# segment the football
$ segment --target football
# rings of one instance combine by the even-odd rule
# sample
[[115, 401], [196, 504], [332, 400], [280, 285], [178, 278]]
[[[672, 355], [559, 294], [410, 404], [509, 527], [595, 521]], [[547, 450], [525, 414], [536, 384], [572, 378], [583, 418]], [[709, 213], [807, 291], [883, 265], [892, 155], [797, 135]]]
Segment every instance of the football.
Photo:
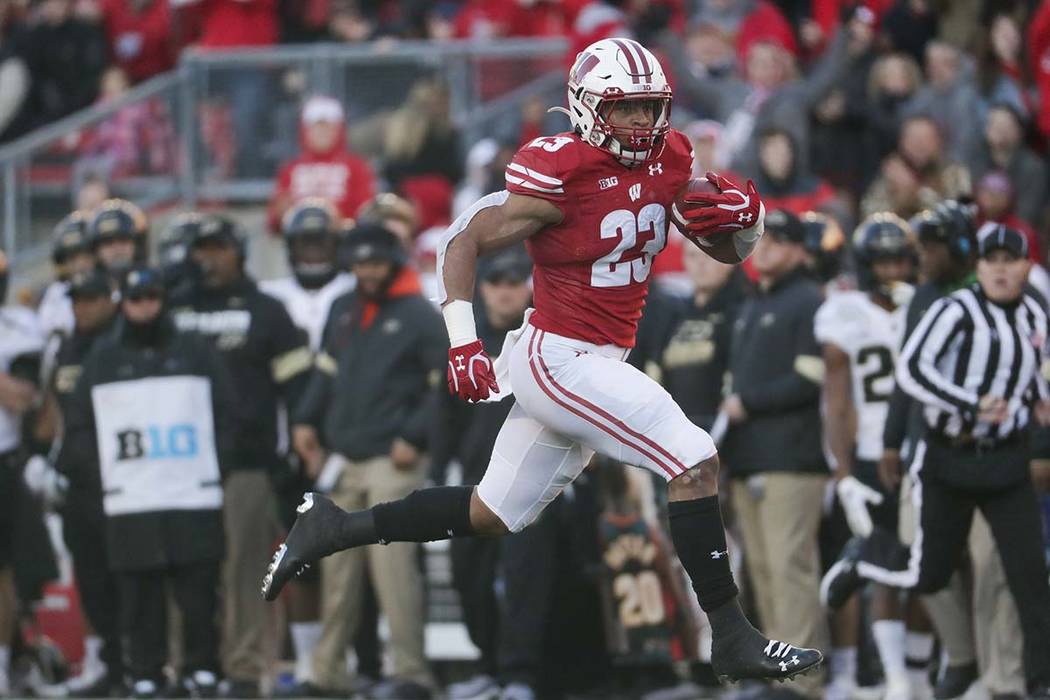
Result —
[[732, 233], [719, 233], [704, 237], [695, 237], [690, 235], [686, 227], [687, 222], [681, 213], [691, 208], [695, 209], [698, 205], [686, 203], [683, 198], [690, 193], [715, 193], [719, 192], [718, 188], [704, 177], [690, 179], [676, 196], [672, 208], [671, 215], [673, 221], [683, 235], [714, 259], [727, 264], [735, 264], [740, 261], [735, 247]]
[[675, 197], [672, 209], [672, 217], [675, 223], [684, 234], [686, 231], [686, 226], [687, 222], [681, 212], [686, 211], [691, 208], [696, 208], [697, 204], [690, 204], [684, 201], [685, 196], [691, 193], [715, 193], [719, 192], [716, 186], [706, 179], [706, 177], [691, 178], [682, 188]]

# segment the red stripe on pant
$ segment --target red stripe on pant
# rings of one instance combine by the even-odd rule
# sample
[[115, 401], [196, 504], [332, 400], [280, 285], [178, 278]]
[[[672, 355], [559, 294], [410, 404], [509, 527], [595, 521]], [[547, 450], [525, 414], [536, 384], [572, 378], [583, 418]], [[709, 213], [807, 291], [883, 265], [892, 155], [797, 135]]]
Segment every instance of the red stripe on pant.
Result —
[[[680, 471], [670, 467], [660, 458], [644, 447], [631, 441], [608, 426], [601, 423], [556, 395], [544, 382], [540, 373], [540, 369], [553, 386], [570, 399], [589, 407], [626, 432], [637, 437], [639, 435], [620, 422], [600, 409], [595, 409], [592, 404], [568, 391], [556, 382], [539, 354], [542, 342], [542, 332], [533, 331], [529, 346], [530, 366], [535, 380], [547, 396], [560, 406], [602, 430], [617, 440], [652, 460], [673, 479], [687, 469], [677, 460], [671, 457], [672, 462], [678, 466]], [[653, 444], [643, 437], [643, 442]], [[665, 451], [654, 445], [661, 452]]]
[[574, 394], [556, 382], [544, 363], [542, 356], [542, 345], [546, 331], [540, 331], [540, 337], [538, 343], [537, 356], [542, 368], [554, 386], [569, 398], [577, 402], [613, 424], [636, 439], [641, 441], [662, 455], [677, 468], [678, 473], [686, 471], [688, 467], [680, 462], [677, 458], [661, 446], [642, 434], [635, 431], [624, 423], [601, 408], [588, 401], [584, 398]]

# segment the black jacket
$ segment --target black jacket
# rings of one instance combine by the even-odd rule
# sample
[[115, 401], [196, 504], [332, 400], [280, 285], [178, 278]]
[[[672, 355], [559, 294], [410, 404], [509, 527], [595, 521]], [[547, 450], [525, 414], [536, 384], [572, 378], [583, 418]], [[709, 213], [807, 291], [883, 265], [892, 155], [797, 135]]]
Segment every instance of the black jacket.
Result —
[[314, 372], [305, 396], [294, 415], [296, 423], [314, 426], [329, 449], [353, 460], [362, 460], [389, 453], [394, 438], [401, 437], [420, 449], [427, 446], [433, 418], [446, 389], [447, 355], [448, 343], [442, 319], [434, 307], [417, 292], [384, 300], [371, 312], [366, 313], [366, 302], [355, 292], [350, 292], [333, 302]]
[[820, 406], [820, 393], [823, 376], [822, 351], [814, 336], [814, 316], [823, 299], [819, 286], [798, 269], [784, 277], [767, 290], [760, 290], [742, 305], [734, 327], [729, 366], [731, 377], [731, 392], [739, 395], [749, 416], [745, 421], [730, 428], [722, 449], [732, 476], [742, 477], [761, 472], [778, 471], [827, 473], [827, 467], [822, 448]]
[[243, 431], [237, 437], [235, 454], [230, 464], [232, 470], [275, 470], [281, 466], [281, 458], [278, 452], [278, 422], [279, 406], [282, 401], [293, 407], [300, 400], [308, 382], [313, 359], [304, 334], [293, 322], [281, 302], [259, 290], [252, 280], [245, 278], [225, 289], [209, 290], [198, 286], [183, 296], [174, 298], [171, 304], [173, 317], [179, 330], [196, 332], [209, 339], [225, 360], [237, 397]]
[[[205, 340], [194, 334], [178, 332], [168, 319], [164, 319], [162, 331], [149, 343], [140, 342], [122, 319], [117, 321], [113, 334], [100, 339], [84, 359], [81, 372], [64, 414], [64, 436], [58, 462], [73, 468], [98, 470], [99, 448], [96, 439], [96, 416], [92, 399], [92, 389], [97, 386], [145, 378], [186, 375], [208, 378], [210, 385], [217, 455], [221, 467], [229, 462], [232, 448], [229, 438], [237, 428], [231, 423], [237, 398], [233, 393], [228, 374], [220, 357]], [[200, 561], [221, 560], [224, 548], [221, 509], [195, 509], [191, 510], [154, 510], [107, 517], [107, 547], [111, 566], [116, 570], [134, 570], [151, 569]], [[70, 472], [70, 480], [88, 481], [92, 477]], [[79, 455], [96, 454], [95, 460], [83, 460]]]
[[[60, 413], [64, 418], [74, 410], [73, 394], [83, 370], [83, 364], [93, 347], [114, 332], [114, 323], [109, 323], [104, 327], [89, 333], [75, 329], [72, 335], [62, 339], [54, 358], [54, 365], [48, 387], [54, 396]], [[97, 450], [93, 449], [74, 453], [60, 449], [55, 462], [55, 468], [69, 479], [69, 493], [66, 499], [88, 498], [96, 500], [100, 509], [102, 492]]]
[[701, 308], [691, 299], [682, 300], [672, 326], [658, 357], [657, 365], [661, 382], [692, 422], [706, 429], [711, 427], [722, 399], [726, 373], [729, 369], [730, 349], [734, 322], [745, 299], [746, 279], [742, 271], [737, 270], [720, 290]]

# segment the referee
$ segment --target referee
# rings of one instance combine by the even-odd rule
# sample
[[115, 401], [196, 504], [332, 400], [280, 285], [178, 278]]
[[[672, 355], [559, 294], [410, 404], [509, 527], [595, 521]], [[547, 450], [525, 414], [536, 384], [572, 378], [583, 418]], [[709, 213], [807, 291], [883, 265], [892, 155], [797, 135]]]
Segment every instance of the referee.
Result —
[[822, 582], [830, 600], [840, 600], [867, 579], [928, 594], [945, 587], [964, 554], [975, 507], [979, 508], [989, 523], [1003, 561], [1007, 582], [1021, 612], [1025, 673], [1032, 697], [1050, 697], [1050, 588], [1043, 547], [1041, 518], [1029, 471], [1030, 452], [1027, 437], [1030, 420], [1050, 424], [1050, 389], [1040, 370], [1047, 358], [1048, 316], [1039, 302], [1024, 291], [1029, 266], [1027, 241], [1019, 231], [990, 222], [978, 232], [977, 282], [933, 303], [902, 349], [897, 370], [898, 385], [921, 404], [928, 430], [917, 448], [909, 475], [913, 482], [912, 496], [918, 515], [918, 528], [911, 550], [878, 532], [858, 546], [850, 546]]

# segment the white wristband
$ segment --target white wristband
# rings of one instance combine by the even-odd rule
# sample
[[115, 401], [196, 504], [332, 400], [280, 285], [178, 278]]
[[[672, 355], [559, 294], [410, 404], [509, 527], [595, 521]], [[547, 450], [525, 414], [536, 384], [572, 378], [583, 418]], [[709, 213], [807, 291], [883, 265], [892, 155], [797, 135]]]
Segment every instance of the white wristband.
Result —
[[457, 347], [471, 343], [477, 339], [477, 334], [472, 304], [468, 301], [456, 299], [443, 306], [442, 311], [450, 341], [451, 347]]
[[751, 254], [764, 233], [764, 224], [765, 210], [764, 203], [760, 203], [760, 209], [758, 219], [752, 227], [738, 231], [734, 235], [734, 246], [739, 259], [742, 261], [746, 260]]

